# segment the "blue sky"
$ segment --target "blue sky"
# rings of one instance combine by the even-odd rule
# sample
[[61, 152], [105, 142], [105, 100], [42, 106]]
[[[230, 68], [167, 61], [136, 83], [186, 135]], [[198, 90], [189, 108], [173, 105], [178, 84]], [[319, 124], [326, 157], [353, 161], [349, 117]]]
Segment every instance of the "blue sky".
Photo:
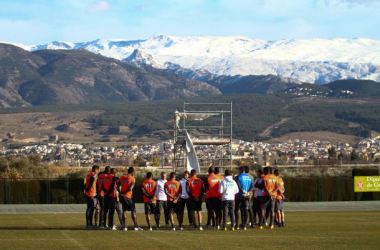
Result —
[[57, 40], [78, 42], [94, 40], [100, 38], [143, 39], [162, 34], [177, 36], [210, 35], [226, 36], [233, 35], [240, 35], [255, 39], [271, 40], [284, 39], [335, 38], [353, 38], [360, 37], [380, 40], [380, 0], [187, 0], [54, 0], [0, 0], [0, 41], [15, 42], [27, 44], [39, 44]]

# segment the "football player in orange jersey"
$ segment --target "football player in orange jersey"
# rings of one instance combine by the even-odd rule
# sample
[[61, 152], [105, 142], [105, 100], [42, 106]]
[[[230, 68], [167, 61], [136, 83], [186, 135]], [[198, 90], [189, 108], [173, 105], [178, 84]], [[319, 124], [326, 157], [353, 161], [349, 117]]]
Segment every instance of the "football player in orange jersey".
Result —
[[[218, 210], [220, 210], [219, 215], [219, 224], [217, 224], [217, 229], [219, 230], [221, 227], [222, 217], [223, 219], [222, 214], [223, 207], [222, 204], [222, 196], [220, 193], [219, 198], [219, 205], [220, 209]], [[225, 177], [221, 174], [220, 173], [220, 169], [219, 167], [215, 167], [214, 172], [216, 176], [220, 179], [220, 183], [224, 178]]]
[[108, 229], [113, 230], [117, 230], [116, 225], [114, 225], [114, 214], [116, 205], [117, 189], [116, 191], [117, 182], [117, 178], [115, 178], [117, 174], [117, 169], [113, 168], [110, 170], [110, 174], [109, 174], [103, 179], [103, 183], [102, 188], [105, 193], [105, 213], [106, 215], [108, 211]]
[[284, 227], [284, 220], [285, 218], [283, 210], [283, 201], [285, 197], [284, 195], [285, 189], [283, 179], [279, 176], [279, 172], [278, 169], [276, 169], [274, 170], [274, 174], [277, 178], [278, 188], [278, 190], [276, 198], [275, 209], [277, 224], [280, 227]]
[[197, 229], [197, 227], [195, 217], [195, 212], [197, 212], [198, 217], [198, 230], [203, 230], [202, 225], [201, 227], [202, 219], [202, 199], [204, 192], [204, 187], [203, 183], [201, 179], [197, 177], [197, 173], [195, 169], [192, 169], [190, 173], [191, 174], [191, 178], [187, 181], [187, 193], [189, 194], [190, 198], [191, 210], [192, 216], [192, 220], [194, 227], [194, 229]]
[[103, 190], [102, 191], [103, 181], [108, 174], [110, 174], [110, 166], [106, 166], [103, 172], [99, 173], [97, 183], [97, 195], [100, 207], [100, 209], [99, 228], [103, 229], [107, 228], [105, 226], [106, 219], [105, 210], [105, 194]]
[[[213, 212], [211, 208], [211, 205], [209, 199], [208, 188], [207, 184], [208, 180], [208, 177], [203, 179], [206, 192], [205, 199], [207, 214], [207, 219], [206, 228], [212, 228], [211, 224], [212, 222], [212, 225], [215, 225], [215, 214], [213, 214]], [[210, 166], [209, 169], [209, 176], [211, 170], [214, 175], [214, 167]]]
[[264, 224], [266, 211], [269, 206], [270, 210], [270, 224], [268, 228], [273, 229], [274, 227], [274, 209], [275, 201], [278, 189], [277, 178], [275, 175], [271, 174], [271, 168], [269, 167], [265, 167], [264, 170], [264, 175], [262, 178], [262, 183], [264, 187], [263, 190], [264, 190], [262, 199], [261, 200], [261, 212], [262, 218], [260, 221], [259, 225], [259, 229], [262, 229]]
[[[209, 175], [205, 182], [206, 196], [206, 201], [208, 212], [208, 226], [212, 229], [216, 229], [219, 224], [220, 226], [220, 219], [221, 221], [220, 213], [221, 209], [220, 198], [219, 188], [221, 180], [220, 177], [215, 174], [215, 168], [213, 167], [209, 167]], [[212, 227], [210, 224], [211, 220], [212, 222]]]
[[157, 186], [156, 181], [153, 180], [153, 174], [149, 171], [146, 175], [146, 179], [142, 184], [142, 189], [144, 204], [144, 208], [149, 231], [152, 231], [151, 223], [150, 222], [150, 216], [152, 213], [155, 217], [155, 219], [157, 227], [159, 226], [159, 220], [156, 214], [156, 198]]
[[135, 204], [133, 198], [133, 188], [135, 187], [134, 168], [129, 166], [128, 170], [128, 174], [122, 176], [119, 180], [118, 190], [119, 192], [119, 196], [123, 209], [123, 217], [124, 231], [127, 231], [126, 218], [127, 211], [131, 211], [131, 215], [134, 225], [134, 229], [135, 231], [144, 230], [138, 226], [137, 221]]
[[[95, 209], [97, 210], [99, 209], [99, 205], [98, 201], [96, 197], [97, 196], [96, 189], [96, 185], [97, 179], [96, 175], [98, 174], [99, 170], [99, 166], [95, 165], [94, 165], [91, 172], [89, 172], [86, 178], [86, 186], [85, 186], [87, 202], [86, 217], [86, 228], [93, 228], [93, 224], [92, 223]], [[95, 218], [95, 222], [96, 224], [96, 220]]]
[[[172, 226], [172, 230], [175, 231], [173, 213], [176, 213], [178, 222], [181, 222], [181, 213], [179, 213], [178, 208], [178, 204], [177, 204], [180, 194], [180, 190], [181, 186], [179, 181], [176, 180], [177, 175], [173, 172], [170, 175], [170, 180], [165, 183], [164, 190], [167, 196], [168, 206], [169, 219]], [[178, 225], [181, 227], [182, 229], [182, 225]]]

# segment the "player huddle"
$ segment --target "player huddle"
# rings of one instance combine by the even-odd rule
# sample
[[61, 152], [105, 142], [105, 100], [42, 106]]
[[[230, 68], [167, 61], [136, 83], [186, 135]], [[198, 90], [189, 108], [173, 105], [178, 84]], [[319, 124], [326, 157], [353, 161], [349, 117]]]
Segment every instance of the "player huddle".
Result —
[[[181, 180], [177, 181], [177, 174], [172, 172], [167, 181], [167, 175], [164, 171], [157, 181], [153, 180], [153, 174], [148, 172], [142, 186], [145, 213], [148, 230], [152, 230], [151, 215], [153, 215], [156, 229], [161, 231], [160, 218], [162, 213], [165, 218], [165, 223], [168, 227], [170, 221], [171, 229], [176, 231], [174, 216], [176, 214], [179, 229], [183, 230], [183, 222], [185, 207], [187, 207], [189, 223], [197, 230], [202, 230], [202, 204], [204, 194], [208, 213], [206, 226], [211, 229], [218, 229], [227, 230], [227, 220], [230, 216], [231, 230], [244, 230], [248, 227], [262, 229], [266, 226], [271, 229], [276, 225], [280, 227], [284, 226], [283, 200], [284, 196], [284, 183], [277, 170], [267, 166], [263, 170], [258, 170], [256, 180], [249, 172], [249, 167], [239, 167], [239, 174], [234, 176], [232, 171], [226, 170], [223, 177], [219, 172], [219, 167], [209, 167], [209, 176], [205, 179], [198, 178], [196, 170], [185, 171]], [[86, 228], [96, 228], [116, 230], [118, 229], [114, 223], [114, 215], [116, 210], [123, 231], [127, 231], [127, 212], [130, 211], [135, 230], [144, 230], [137, 224], [136, 209], [133, 197], [133, 191], [135, 187], [134, 168], [130, 167], [125, 175], [117, 177], [118, 169], [107, 167], [99, 174], [99, 166], [94, 165], [91, 172], [87, 175], [85, 188], [87, 200], [86, 221]], [[266, 222], [270, 216], [269, 226]], [[239, 216], [241, 220], [239, 225]]]

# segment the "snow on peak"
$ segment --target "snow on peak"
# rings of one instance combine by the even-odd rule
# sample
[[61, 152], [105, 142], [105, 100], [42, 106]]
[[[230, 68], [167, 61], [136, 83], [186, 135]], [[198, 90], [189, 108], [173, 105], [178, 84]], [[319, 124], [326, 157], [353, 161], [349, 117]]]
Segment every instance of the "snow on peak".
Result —
[[75, 44], [70, 42], [54, 41], [43, 45], [30, 46], [30, 51], [34, 51], [46, 49], [55, 50], [70, 50], [74, 48], [75, 46]]
[[142, 51], [135, 49], [131, 55], [125, 59], [123, 61], [131, 63], [139, 67], [141, 67], [147, 65], [151, 66], [155, 68], [163, 68], [163, 65], [160, 64], [156, 62], [155, 61], [151, 55]]
[[[203, 36], [177, 37], [165, 35], [159, 35], [143, 40], [100, 39], [84, 43], [52, 42], [44, 45], [30, 46], [29, 50], [50, 49], [75, 49], [84, 48], [94, 53], [98, 53], [105, 56], [138, 64], [146, 63], [154, 67], [165, 67], [171, 63], [187, 69], [204, 71], [219, 75], [247, 75], [272, 74], [287, 77], [292, 77], [302, 81], [324, 83], [328, 81], [346, 78], [369, 79], [380, 81], [380, 41], [362, 38], [346, 39], [286, 39], [271, 41], [266, 41], [237, 36], [222, 37], [218, 36]], [[16, 45], [25, 49], [29, 46]]]

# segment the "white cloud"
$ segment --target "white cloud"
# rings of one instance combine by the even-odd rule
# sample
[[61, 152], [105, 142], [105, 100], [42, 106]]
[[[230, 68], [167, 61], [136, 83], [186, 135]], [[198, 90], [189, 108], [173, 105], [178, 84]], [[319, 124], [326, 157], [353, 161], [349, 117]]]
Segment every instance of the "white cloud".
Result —
[[96, 3], [91, 6], [88, 10], [89, 13], [92, 13], [101, 11], [105, 11], [109, 9], [110, 7], [110, 6], [109, 2], [105, 1], [100, 1]]

